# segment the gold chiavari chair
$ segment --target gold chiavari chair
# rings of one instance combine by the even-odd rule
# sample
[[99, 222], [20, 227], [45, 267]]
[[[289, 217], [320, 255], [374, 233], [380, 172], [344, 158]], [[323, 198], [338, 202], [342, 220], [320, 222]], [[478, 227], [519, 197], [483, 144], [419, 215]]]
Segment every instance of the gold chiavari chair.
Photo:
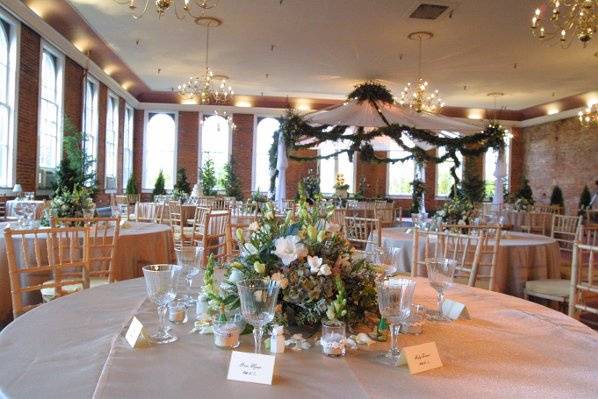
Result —
[[586, 224], [589, 225], [598, 225], [598, 210], [587, 209], [585, 212], [586, 216]]
[[551, 237], [558, 243], [561, 256], [561, 276], [564, 278], [569, 279], [570, 275], [573, 247], [575, 241], [581, 239], [582, 216], [567, 216], [556, 214], [552, 214], [551, 233]]
[[[78, 290], [77, 287], [86, 287], [87, 283], [89, 244], [89, 228], [84, 226], [43, 229], [18, 230], [6, 229], [4, 233], [9, 270], [13, 314], [15, 318], [40, 305], [41, 302], [30, 304], [31, 298], [27, 296], [43, 290], [52, 288], [54, 299]], [[40, 273], [52, 275], [53, 279], [42, 284], [34, 282]]]
[[116, 274], [114, 268], [116, 253], [116, 247], [120, 234], [120, 218], [51, 218], [51, 227], [59, 227], [84, 226], [89, 228], [89, 263], [87, 287], [91, 288], [115, 282], [116, 280]]
[[430, 258], [437, 258], [441, 256], [441, 246], [436, 244], [440, 241], [441, 232], [426, 230], [422, 230], [416, 227], [413, 231], [412, 253], [411, 276], [413, 277], [426, 275], [425, 259]]
[[187, 227], [187, 220], [184, 216], [181, 203], [178, 201], [169, 201], [167, 205], [169, 212], [169, 221], [173, 234], [175, 248], [180, 248], [186, 246], [190, 246], [194, 245], [194, 227]]
[[553, 213], [537, 211], [532, 211], [524, 213], [524, 223], [520, 226], [521, 230], [525, 232], [534, 234], [547, 235], [548, 225], [552, 218]]
[[366, 250], [368, 246], [374, 245], [377, 248], [381, 247], [382, 242], [381, 233], [381, 224], [379, 219], [375, 218], [369, 218], [346, 215], [344, 219], [344, 229], [347, 240], [358, 250]]
[[7, 212], [6, 207], [7, 198], [5, 194], [0, 194], [0, 220], [5, 220], [7, 216]]
[[194, 243], [202, 240], [206, 225], [208, 216], [210, 212], [210, 208], [196, 206], [195, 210], [194, 217], [192, 225], [192, 235]]
[[227, 204], [227, 203], [224, 197], [214, 197], [208, 199], [207, 206], [213, 210], [223, 210], [228, 209]]
[[206, 265], [210, 255], [213, 255], [217, 261], [225, 261], [229, 259], [232, 251], [230, 217], [230, 211], [226, 210], [220, 210], [218, 211], [210, 211], [206, 216], [204, 229], [201, 233], [201, 239], [195, 241], [194, 244], [204, 248], [203, 254], [202, 265]]
[[532, 208], [533, 213], [534, 212], [538, 212], [554, 214], [560, 214], [562, 210], [560, 206], [558, 205], [557, 205], [556, 205], [534, 204]]
[[380, 219], [382, 227], [392, 227], [396, 223], [395, 216], [395, 209], [393, 204], [385, 201], [381, 203], [376, 203], [376, 207], [374, 209], [374, 218]]
[[569, 301], [568, 312], [569, 316], [574, 317], [580, 311], [598, 314], [598, 246], [575, 243], [574, 245], [570, 284], [569, 285]]
[[345, 220], [347, 209], [345, 208], [335, 208], [330, 219], [330, 223], [332, 223], [336, 225], [338, 225], [342, 232], [344, 232]]

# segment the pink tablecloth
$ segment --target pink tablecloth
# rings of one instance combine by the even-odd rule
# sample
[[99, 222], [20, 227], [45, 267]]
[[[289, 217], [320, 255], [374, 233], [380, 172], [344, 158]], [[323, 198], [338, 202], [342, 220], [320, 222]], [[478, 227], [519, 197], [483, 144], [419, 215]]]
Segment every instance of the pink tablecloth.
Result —
[[[554, 239], [548, 237], [518, 232], [505, 232], [505, 237], [501, 239], [498, 258], [496, 267], [495, 286], [496, 291], [522, 297], [526, 281], [531, 280], [551, 278], [560, 278], [560, 257], [558, 245]], [[401, 271], [411, 271], [413, 235], [412, 231], [404, 228], [387, 228], [382, 230], [382, 242], [385, 247], [401, 247]]]
[[[447, 291], [447, 297], [466, 304], [473, 319], [449, 323], [426, 323], [420, 336], [400, 336], [399, 345], [406, 346], [435, 341], [444, 367], [411, 376], [406, 368], [392, 368], [377, 363], [373, 358], [387, 348], [387, 344], [376, 344], [348, 354], [345, 358], [336, 359], [323, 356], [318, 345], [304, 352], [287, 351], [276, 356], [276, 374], [273, 386], [227, 381], [226, 376], [230, 352], [214, 347], [211, 335], [190, 335], [190, 324], [171, 326], [180, 339], [175, 343], [134, 350], [127, 346], [122, 333], [134, 314], [152, 331], [156, 325], [155, 308], [145, 300], [144, 280], [138, 279], [88, 290], [46, 304], [22, 316], [0, 333], [0, 393], [6, 397], [115, 398], [283, 398], [287, 399], [328, 398], [544, 398], [592, 398], [598, 391], [598, 334], [567, 316], [536, 304], [513, 297], [464, 286], [456, 286]], [[426, 279], [418, 278], [415, 301], [431, 307], [434, 303], [434, 293]], [[245, 336], [239, 350], [252, 351], [251, 336]]]
[[[127, 228], [121, 228], [116, 250], [116, 261], [114, 265], [115, 277], [118, 280], [130, 279], [142, 276], [142, 267], [148, 264], [169, 263], [175, 260], [172, 234], [169, 226], [157, 224], [129, 222]], [[12, 311], [8, 265], [3, 234], [0, 233], [0, 322], [6, 320], [11, 317]], [[43, 282], [46, 278], [45, 276], [38, 276]]]

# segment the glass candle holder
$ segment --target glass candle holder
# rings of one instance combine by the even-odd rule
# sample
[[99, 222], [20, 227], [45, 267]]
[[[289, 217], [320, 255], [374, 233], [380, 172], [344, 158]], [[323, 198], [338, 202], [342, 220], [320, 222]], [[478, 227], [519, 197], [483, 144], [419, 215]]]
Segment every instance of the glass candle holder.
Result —
[[186, 323], [188, 319], [187, 316], [187, 310], [186, 303], [182, 300], [174, 300], [168, 304], [168, 318], [170, 322], [177, 324], [181, 324]]
[[212, 324], [214, 340], [214, 343], [217, 347], [225, 349], [232, 349], [238, 347], [240, 343], [239, 340], [240, 335], [244, 327], [244, 323], [240, 315], [235, 315], [225, 321], [217, 320], [219, 319], [214, 320]]
[[327, 320], [322, 322], [322, 335], [320, 341], [322, 348], [323, 354], [332, 357], [341, 357], [345, 355], [346, 335], [346, 330], [345, 323], [337, 320]]
[[413, 305], [410, 311], [410, 315], [406, 321], [400, 324], [400, 332], [406, 334], [415, 335], [420, 335], [423, 331], [423, 326], [425, 322], [426, 316], [426, 308], [422, 305]]

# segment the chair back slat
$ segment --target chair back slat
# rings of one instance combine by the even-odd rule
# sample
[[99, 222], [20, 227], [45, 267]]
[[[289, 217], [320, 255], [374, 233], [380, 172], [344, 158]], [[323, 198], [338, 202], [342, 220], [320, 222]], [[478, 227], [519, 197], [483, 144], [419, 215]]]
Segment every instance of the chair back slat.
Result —
[[581, 226], [582, 216], [567, 216], [556, 214], [552, 214], [551, 237], [557, 241], [562, 255], [571, 255], [573, 251], [573, 245], [575, 241], [581, 238]]
[[579, 312], [586, 312], [598, 314], [598, 306], [596, 306], [596, 299], [598, 295], [598, 246], [594, 245], [588, 245], [575, 242], [573, 249], [573, 253], [570, 284], [568, 314], [572, 317], [578, 316]]
[[344, 225], [345, 235], [348, 241], [357, 249], [365, 250], [368, 244], [373, 245], [376, 247], [381, 247], [381, 224], [379, 219], [375, 218], [369, 218], [353, 216], [345, 216], [344, 221]]
[[223, 261], [227, 260], [232, 252], [232, 234], [230, 220], [230, 211], [226, 210], [222, 210], [214, 211], [212, 210], [206, 214], [203, 230], [195, 240], [195, 244], [204, 248], [202, 265], [206, 265], [208, 257], [212, 255], [219, 261]]

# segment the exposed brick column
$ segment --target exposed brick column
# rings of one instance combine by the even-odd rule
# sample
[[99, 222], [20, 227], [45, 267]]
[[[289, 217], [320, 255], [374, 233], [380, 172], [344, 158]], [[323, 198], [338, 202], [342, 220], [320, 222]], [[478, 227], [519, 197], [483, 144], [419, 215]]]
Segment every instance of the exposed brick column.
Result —
[[525, 170], [525, 145], [523, 131], [519, 128], [512, 128], [511, 131], [514, 137], [511, 139], [510, 158], [510, 163], [509, 167], [510, 175], [510, 192], [516, 192], [521, 188]]
[[[298, 185], [302, 178], [307, 175], [310, 169], [317, 173], [318, 165], [318, 160], [308, 161], [296, 161], [289, 159], [286, 174], [286, 193], [287, 199], [293, 199], [296, 197], [298, 190]], [[297, 151], [295, 154], [300, 157], [312, 157], [317, 156], [317, 150], [303, 149]]]
[[40, 62], [40, 36], [22, 23], [21, 29], [18, 100], [18, 129], [16, 141], [17, 150], [16, 169], [16, 183], [21, 184], [24, 191], [34, 191], [36, 186], [37, 145], [38, 131], [38, 109]]
[[241, 187], [244, 197], [248, 197], [251, 193], [253, 146], [253, 140], [254, 114], [234, 114], [233, 116], [233, 121], [236, 127], [232, 134], [232, 157], [235, 162], [235, 169], [241, 183]]
[[199, 125], [199, 112], [179, 112], [178, 127], [177, 164], [177, 168], [184, 168], [191, 186], [197, 181], [198, 153]]
[[104, 193], [105, 179], [105, 153], [106, 147], [105, 143], [106, 137], [107, 109], [107, 86], [100, 82], [99, 101], [98, 140], [97, 172], [98, 188], [98, 194], [95, 199], [102, 203], [108, 203], [110, 197]]
[[[362, 178], [365, 177], [367, 188], [365, 194], [366, 197], [373, 198], [386, 195], [387, 164], [374, 162], [366, 162], [359, 159], [359, 154], [357, 151], [352, 159], [356, 169], [355, 191], [359, 190], [359, 184]], [[388, 153], [384, 151], [376, 151], [374, 154], [379, 158], [384, 158], [388, 156]]]
[[117, 143], [118, 147], [117, 156], [117, 193], [124, 193], [123, 186], [127, 183], [123, 181], [123, 170], [124, 148], [124, 127], [125, 115], [126, 101], [123, 97], [119, 97], [119, 109], [118, 114], [119, 118], [118, 125], [119, 126]]
[[64, 109], [65, 117], [68, 117], [76, 129], [80, 131], [83, 129], [83, 87], [84, 72], [83, 68], [66, 56], [65, 60], [64, 87]]

